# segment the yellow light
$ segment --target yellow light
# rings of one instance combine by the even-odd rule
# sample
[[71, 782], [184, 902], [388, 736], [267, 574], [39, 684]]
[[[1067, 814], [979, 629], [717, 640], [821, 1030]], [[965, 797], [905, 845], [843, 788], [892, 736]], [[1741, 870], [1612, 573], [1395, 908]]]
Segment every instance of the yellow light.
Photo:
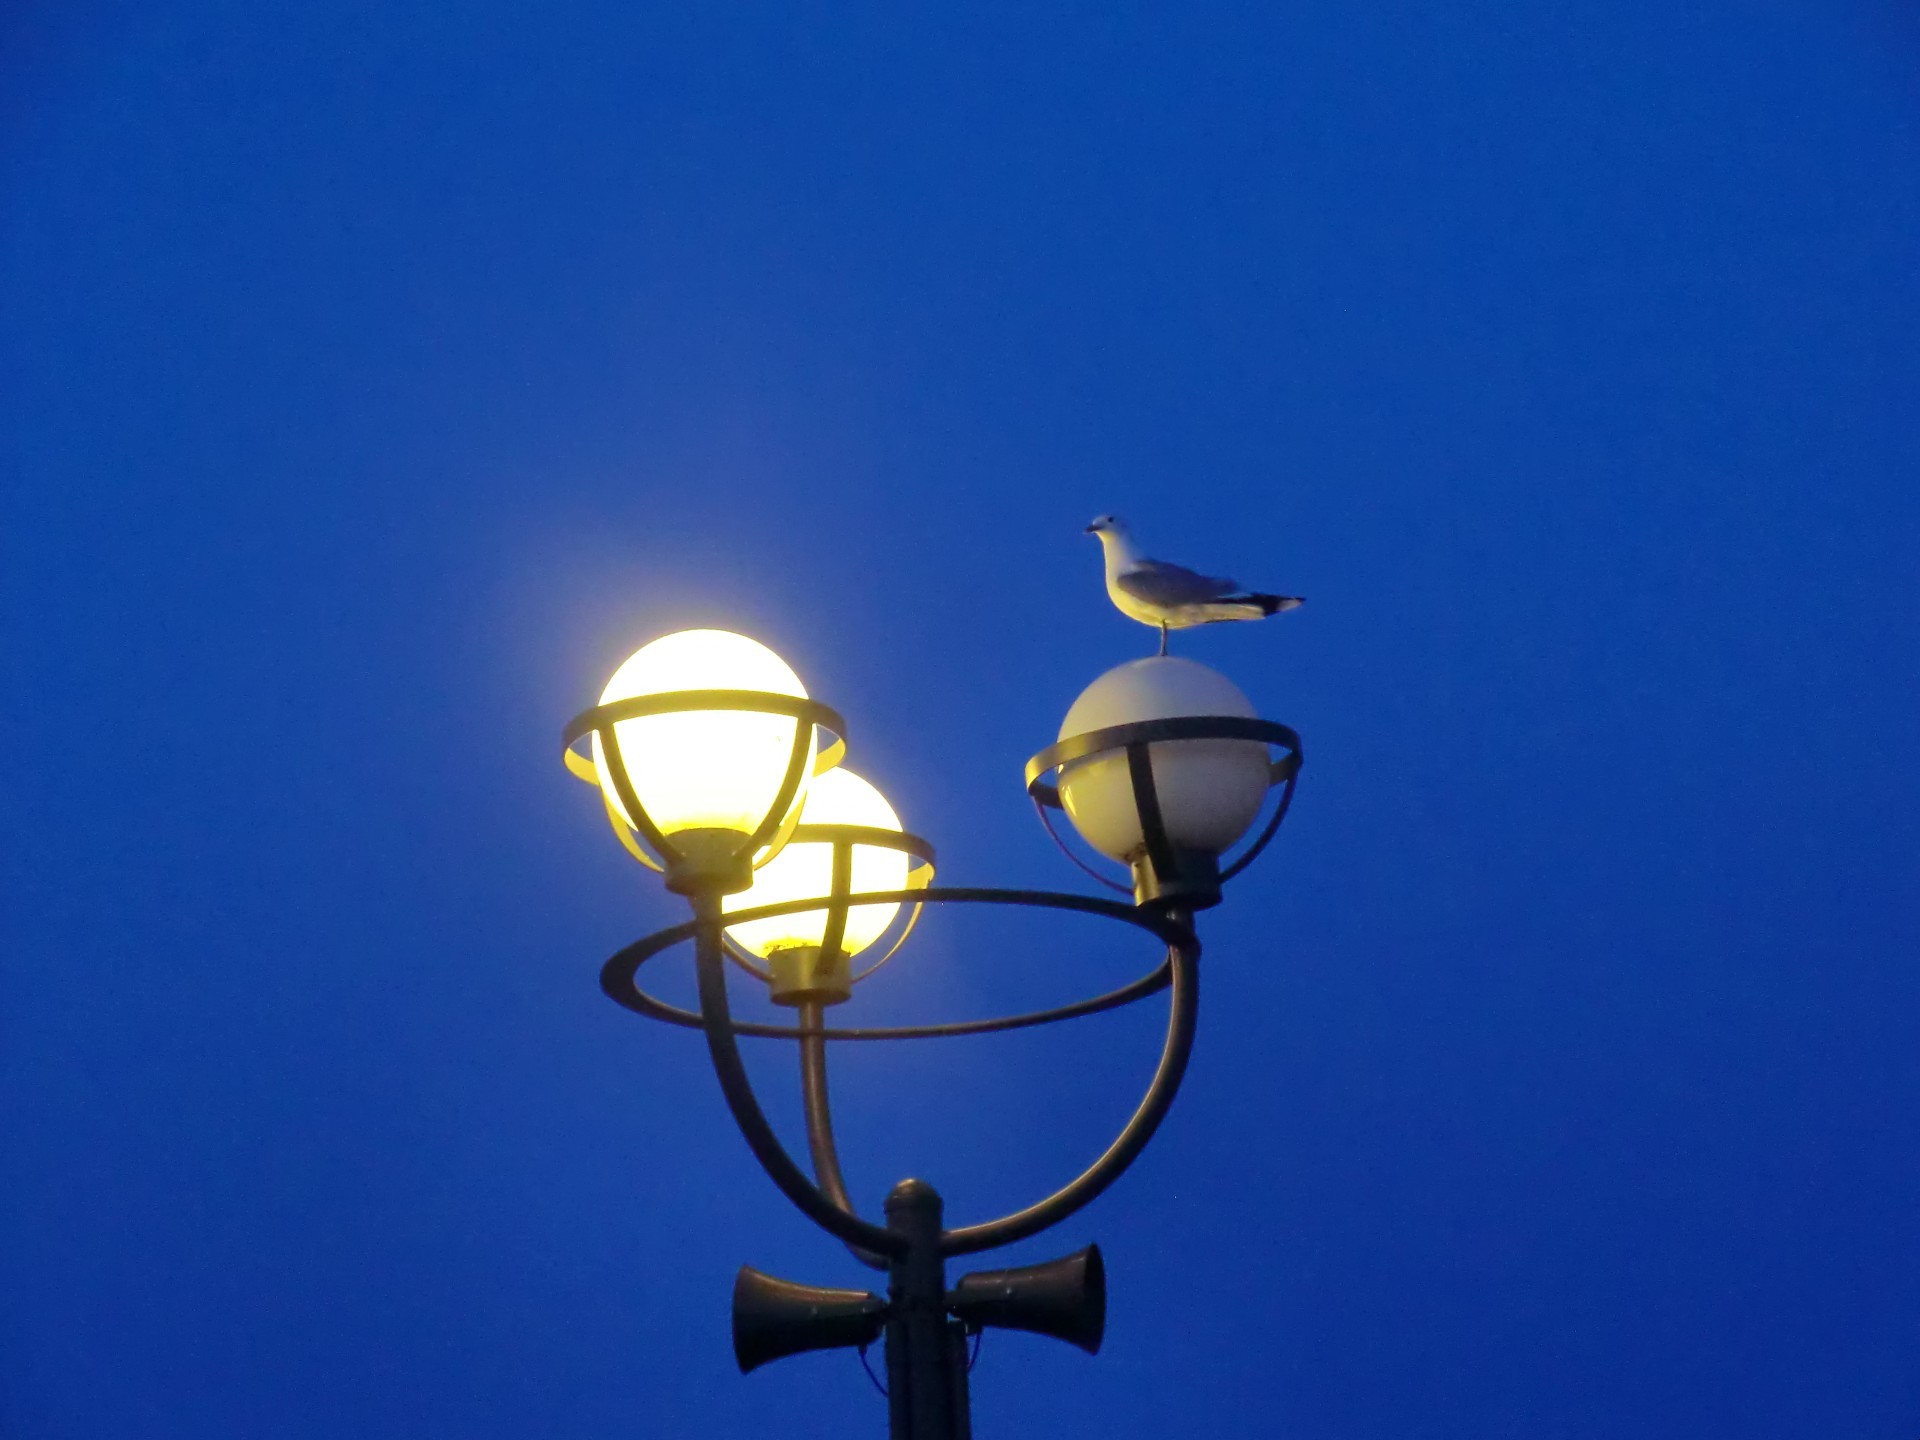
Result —
[[[722, 907], [727, 913], [764, 905], [828, 896], [831, 892], [833, 845], [826, 841], [793, 841], [756, 873], [751, 890], [725, 897]], [[815, 778], [799, 820], [802, 825], [842, 824], [900, 831], [900, 820], [874, 785], [841, 767]], [[738, 943], [763, 958], [780, 949], [821, 946], [829, 917], [823, 908], [729, 926], [728, 934]], [[851, 856], [851, 891], [855, 893], [906, 890], [910, 861], [906, 851], [856, 843]], [[865, 950], [883, 935], [899, 910], [898, 903], [856, 905], [849, 909], [841, 948], [849, 955]]]
[[[627, 719], [614, 725], [615, 741], [637, 799], [664, 835], [691, 829], [721, 829], [751, 834], [774, 807], [791, 761], [797, 725], [806, 724], [792, 716], [721, 710], [695, 710]], [[640, 696], [709, 689], [745, 690], [807, 698], [796, 673], [771, 649], [747, 637], [723, 630], [682, 631], [656, 639], [633, 654], [617, 669], [601, 696], [601, 704]], [[593, 763], [610, 807], [632, 823], [609, 775], [600, 732], [592, 740]], [[812, 725], [807, 725], [805, 761], [799, 790], [788, 812], [804, 803], [817, 743]]]

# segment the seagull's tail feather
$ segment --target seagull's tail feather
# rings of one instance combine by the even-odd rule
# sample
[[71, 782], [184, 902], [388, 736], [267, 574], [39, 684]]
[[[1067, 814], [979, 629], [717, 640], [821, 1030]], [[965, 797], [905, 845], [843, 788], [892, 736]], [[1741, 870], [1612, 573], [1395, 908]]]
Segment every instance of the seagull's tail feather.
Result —
[[1208, 623], [1259, 620], [1280, 612], [1297, 608], [1304, 603], [1301, 598], [1249, 593], [1224, 597], [1199, 608], [1197, 619], [1188, 623]]
[[1262, 617], [1298, 608], [1305, 603], [1302, 597], [1261, 594], [1249, 594], [1243, 597], [1235, 597], [1236, 600], [1242, 600], [1249, 605], [1257, 607]]

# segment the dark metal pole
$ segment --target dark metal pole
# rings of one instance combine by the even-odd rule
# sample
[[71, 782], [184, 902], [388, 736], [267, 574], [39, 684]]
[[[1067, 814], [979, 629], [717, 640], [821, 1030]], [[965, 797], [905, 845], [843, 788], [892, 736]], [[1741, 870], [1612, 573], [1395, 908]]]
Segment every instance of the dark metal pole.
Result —
[[956, 1320], [948, 1320], [947, 1325], [948, 1349], [953, 1407], [952, 1440], [972, 1440], [969, 1386], [970, 1361], [966, 1326]]
[[[797, 1008], [802, 1077], [802, 1090], [810, 1152], [818, 1185], [832, 1203], [851, 1215], [857, 1213], [850, 1198], [841, 1169], [834, 1136], [826, 1068], [826, 1043], [822, 1035], [823, 1009], [818, 1000], [805, 1000]], [[849, 1253], [872, 1270], [887, 1270], [888, 1262], [885, 1256], [848, 1244]]]
[[942, 1199], [931, 1185], [911, 1178], [895, 1186], [885, 1202], [888, 1229], [903, 1242], [903, 1253], [893, 1259], [890, 1269], [890, 1306], [886, 1334], [891, 1430], [894, 1440], [966, 1440], [955, 1422], [965, 1412], [965, 1366], [954, 1366], [948, 1325], [944, 1264], [941, 1254]]

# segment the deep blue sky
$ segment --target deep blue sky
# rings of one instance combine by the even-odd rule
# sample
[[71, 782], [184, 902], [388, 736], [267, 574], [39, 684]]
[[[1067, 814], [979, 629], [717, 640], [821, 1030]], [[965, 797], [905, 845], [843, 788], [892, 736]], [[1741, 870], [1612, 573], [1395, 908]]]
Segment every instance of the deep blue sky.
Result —
[[[1184, 642], [1307, 736], [1309, 764], [1289, 832], [1206, 923], [1208, 983], [1198, 1061], [1162, 1137], [1114, 1193], [1017, 1259], [1103, 1242], [1113, 1285], [1106, 1352], [990, 1335], [974, 1382], [978, 1433], [1385, 1440], [1898, 1437], [1920, 1434], [1920, 26], [1889, 0], [1604, 0], [1208, 6], [228, 4], [15, 6], [0, 25], [1, 472], [0, 1433], [19, 1438], [880, 1435], [884, 1408], [845, 1353], [733, 1375], [725, 1303], [739, 1262], [826, 1284], [864, 1278], [764, 1183], [727, 1121], [697, 1041], [646, 1026], [597, 993], [598, 964], [678, 910], [621, 856], [556, 756], [558, 728], [642, 640], [696, 622], [750, 630], [850, 717], [856, 761], [940, 847], [947, 881], [1074, 887], [1026, 809], [1018, 773], [1084, 683], [1152, 642], [1106, 607], [1086, 518], [1118, 509], [1161, 554], [1311, 597], [1300, 613]], [[1161, 1018], [1152, 1008], [1029, 1038], [846, 1056], [837, 1089], [856, 1192], [922, 1171], [964, 1220], [1029, 1201], [1103, 1146], [1147, 1071]], [[1115, 983], [1150, 957], [1085, 922], [933, 916], [858, 1012], [972, 1015]], [[756, 1052], [779, 1099], [788, 1057]]]

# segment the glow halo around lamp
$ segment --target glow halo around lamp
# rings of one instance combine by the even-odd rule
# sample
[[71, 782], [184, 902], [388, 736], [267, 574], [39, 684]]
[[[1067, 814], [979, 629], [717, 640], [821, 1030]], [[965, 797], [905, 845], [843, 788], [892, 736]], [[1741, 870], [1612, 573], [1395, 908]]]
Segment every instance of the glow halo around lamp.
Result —
[[724, 897], [723, 913], [816, 899], [817, 906], [729, 924], [723, 939], [729, 954], [774, 986], [776, 1001], [795, 1004], [802, 996], [832, 1003], [848, 998], [850, 987], [886, 963], [910, 935], [921, 908], [916, 903], [892, 947], [856, 976], [846, 962], [882, 939], [900, 913], [899, 901], [856, 903], [862, 894], [924, 891], [934, 876], [934, 851], [928, 842], [903, 830], [895, 812], [876, 786], [842, 767], [817, 776], [783, 850], [756, 873], [751, 889]]
[[[812, 776], [835, 765], [844, 751], [844, 723], [835, 711], [808, 698], [798, 678], [779, 656], [754, 640], [725, 631], [696, 629], [662, 637], [641, 648], [617, 669], [598, 705], [570, 721], [563, 735], [569, 771], [600, 788], [610, 824], [631, 855], [666, 875], [668, 887], [680, 893], [739, 891], [751, 884], [751, 866], [772, 859], [792, 832]], [[816, 737], [820, 729], [832, 730], [837, 740], [822, 750]], [[589, 738], [590, 756], [574, 747]]]

